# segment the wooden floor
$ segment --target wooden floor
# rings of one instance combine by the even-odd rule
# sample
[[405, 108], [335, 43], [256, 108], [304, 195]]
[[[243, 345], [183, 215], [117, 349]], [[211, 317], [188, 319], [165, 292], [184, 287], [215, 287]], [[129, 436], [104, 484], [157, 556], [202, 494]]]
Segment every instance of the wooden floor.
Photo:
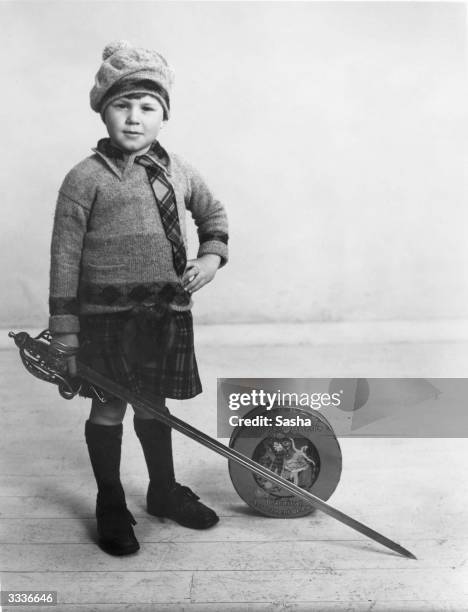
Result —
[[[147, 481], [142, 453], [132, 427], [131, 408], [125, 418], [122, 475], [129, 507], [138, 522], [135, 529], [142, 548], [137, 555], [120, 559], [107, 556], [94, 544], [95, 532], [94, 510], [95, 488], [83, 435], [88, 408], [87, 400], [62, 401], [54, 387], [33, 378], [21, 368], [15, 350], [0, 350], [2, 418], [0, 493], [0, 529], [2, 590], [57, 590], [60, 611], [186, 611], [190, 612], [283, 611], [468, 611], [468, 453], [465, 439], [341, 439], [344, 462], [343, 479], [329, 502], [405, 546], [418, 557], [417, 561], [401, 558], [318, 511], [301, 519], [270, 519], [253, 514], [232, 489], [225, 460], [177, 433], [173, 437], [178, 480], [194, 488], [222, 519], [214, 529], [200, 532], [183, 528], [169, 521], [162, 522], [145, 514], [144, 497]], [[464, 376], [468, 343], [407, 343], [283, 346], [200, 346], [198, 356], [205, 393], [192, 401], [169, 403], [172, 412], [214, 436], [216, 431], [216, 377], [400, 376]]]

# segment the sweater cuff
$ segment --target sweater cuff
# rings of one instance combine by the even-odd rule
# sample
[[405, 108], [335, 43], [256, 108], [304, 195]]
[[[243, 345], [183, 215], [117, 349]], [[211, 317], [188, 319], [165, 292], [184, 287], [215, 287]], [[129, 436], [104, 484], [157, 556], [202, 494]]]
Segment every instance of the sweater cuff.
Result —
[[226, 264], [228, 260], [228, 249], [227, 245], [222, 242], [215, 240], [212, 240], [201, 243], [199, 247], [197, 257], [207, 254], [213, 254], [221, 256], [220, 268]]
[[71, 334], [79, 333], [80, 329], [80, 325], [78, 316], [73, 315], [54, 315], [49, 317], [49, 329], [52, 334], [70, 333]]

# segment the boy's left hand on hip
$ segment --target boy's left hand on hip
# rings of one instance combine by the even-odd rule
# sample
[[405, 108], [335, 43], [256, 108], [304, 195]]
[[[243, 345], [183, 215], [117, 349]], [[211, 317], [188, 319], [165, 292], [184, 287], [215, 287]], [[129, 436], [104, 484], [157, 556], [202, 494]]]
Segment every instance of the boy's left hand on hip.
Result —
[[188, 260], [182, 280], [183, 288], [190, 293], [196, 292], [213, 279], [220, 264], [221, 259], [220, 256], [213, 254], [206, 254], [196, 259]]

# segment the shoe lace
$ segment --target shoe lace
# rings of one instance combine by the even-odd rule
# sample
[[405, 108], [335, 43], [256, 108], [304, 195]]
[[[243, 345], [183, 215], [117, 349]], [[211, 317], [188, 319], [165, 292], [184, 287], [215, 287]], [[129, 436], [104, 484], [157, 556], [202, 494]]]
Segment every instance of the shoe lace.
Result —
[[196, 501], [201, 498], [195, 494], [189, 487], [181, 485], [177, 483], [171, 492], [174, 497], [178, 503], [183, 503]]

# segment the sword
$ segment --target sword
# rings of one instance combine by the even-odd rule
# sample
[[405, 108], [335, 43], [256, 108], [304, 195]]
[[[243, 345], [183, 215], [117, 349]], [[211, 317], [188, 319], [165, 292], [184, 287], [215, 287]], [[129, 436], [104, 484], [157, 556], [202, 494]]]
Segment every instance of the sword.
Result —
[[38, 378], [58, 385], [60, 394], [69, 400], [80, 392], [83, 380], [88, 383], [98, 399], [105, 401], [100, 389], [135, 406], [151, 410], [158, 420], [217, 453], [235, 462], [254, 473], [279, 485], [284, 489], [335, 519], [376, 542], [407, 558], [417, 559], [412, 553], [397, 543], [325, 502], [308, 491], [299, 487], [234, 449], [227, 446], [173, 415], [163, 414], [153, 407], [150, 400], [137, 394], [90, 368], [85, 364], [77, 360], [78, 377], [71, 379], [67, 376], [64, 360], [65, 352], [58, 354], [50, 349], [51, 336], [47, 329], [33, 339], [26, 332], [8, 333], [20, 350], [20, 356], [27, 370]]

